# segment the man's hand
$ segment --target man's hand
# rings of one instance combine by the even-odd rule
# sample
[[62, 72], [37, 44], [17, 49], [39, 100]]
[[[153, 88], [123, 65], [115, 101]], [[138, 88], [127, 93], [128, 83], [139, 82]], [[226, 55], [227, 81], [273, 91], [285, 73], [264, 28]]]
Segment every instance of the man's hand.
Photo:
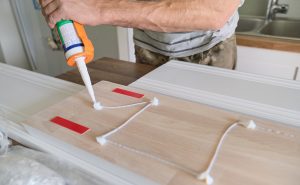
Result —
[[62, 19], [70, 19], [78, 22], [82, 24], [93, 25], [111, 25], [136, 28], [164, 32], [177, 32], [201, 30], [217, 30], [223, 27], [239, 6], [242, 0], [158, 0], [39, 0], [43, 9], [42, 11], [50, 27], [54, 27], [56, 23]]
[[99, 8], [96, 6], [98, 5], [100, 1], [98, 0], [39, 0], [40, 3], [42, 8], [42, 12], [47, 22], [51, 28], [53, 28], [57, 22], [63, 19], [69, 19], [74, 20], [80, 23], [90, 25], [95, 25], [99, 24], [99, 19], [98, 21], [99, 13]]

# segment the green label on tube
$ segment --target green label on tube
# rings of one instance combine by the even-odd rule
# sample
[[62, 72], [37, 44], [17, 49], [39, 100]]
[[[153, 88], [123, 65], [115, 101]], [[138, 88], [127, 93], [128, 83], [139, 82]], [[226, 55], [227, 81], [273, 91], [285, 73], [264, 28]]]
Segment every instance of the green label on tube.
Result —
[[73, 21], [69, 20], [63, 20], [59, 22], [56, 25], [58, 33], [64, 49], [65, 51], [66, 52], [72, 48], [81, 47], [84, 45], [78, 35], [74, 25]]
[[56, 26], [60, 39], [62, 43], [62, 45], [65, 45], [65, 42], [61, 32], [61, 27], [65, 25], [66, 24], [73, 24], [73, 21], [71, 20], [62, 20], [58, 22], [57, 21]]

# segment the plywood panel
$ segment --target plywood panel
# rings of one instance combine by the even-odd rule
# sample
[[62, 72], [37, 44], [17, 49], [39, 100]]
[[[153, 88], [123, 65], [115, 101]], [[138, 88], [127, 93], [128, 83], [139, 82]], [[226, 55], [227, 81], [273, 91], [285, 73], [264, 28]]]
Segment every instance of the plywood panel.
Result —
[[[148, 100], [155, 96], [159, 98], [161, 104], [157, 107], [151, 107], [135, 119], [125, 128], [108, 138], [108, 143], [101, 147], [96, 141], [96, 137], [116, 127], [127, 120], [130, 116], [140, 110], [143, 106], [123, 109], [95, 111], [90, 106], [87, 92], [83, 91], [35, 115], [25, 123], [57, 138], [109, 161], [150, 179], [158, 183], [167, 185], [204, 184], [195, 177], [205, 169], [221, 135], [228, 126], [237, 120], [242, 120], [246, 121], [251, 118], [246, 116], [221, 110], [204, 105], [194, 103], [137, 89], [130, 88], [107, 82], [100, 82], [94, 86], [97, 98], [105, 105], [109, 106], [129, 104]], [[257, 122], [258, 127], [253, 132], [242, 127], [235, 128], [229, 135], [225, 142], [215, 166], [212, 171], [212, 175], [215, 179], [215, 184], [229, 185], [242, 184], [246, 185], [287, 184], [298, 184], [300, 180], [300, 129], [252, 118]], [[49, 121], [56, 115], [84, 125], [92, 129], [83, 135], [76, 134]], [[145, 98], [140, 100], [111, 92], [116, 87], [124, 88], [145, 94]]]

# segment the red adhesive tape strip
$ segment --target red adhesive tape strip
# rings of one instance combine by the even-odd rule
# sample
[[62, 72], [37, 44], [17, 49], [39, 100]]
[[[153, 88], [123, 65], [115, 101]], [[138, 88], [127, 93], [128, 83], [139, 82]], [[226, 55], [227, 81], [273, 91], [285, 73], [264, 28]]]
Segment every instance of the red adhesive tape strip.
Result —
[[117, 88], [113, 90], [113, 92], [121, 94], [128, 96], [130, 96], [136, 98], [140, 98], [144, 97], [144, 94], [140, 94], [135, 92], [130, 91], [118, 88]]
[[89, 130], [90, 129], [86, 127], [71, 121], [58, 116], [50, 120], [52, 122], [63, 127], [71, 130], [75, 132], [80, 134], [84, 134], [85, 132]]

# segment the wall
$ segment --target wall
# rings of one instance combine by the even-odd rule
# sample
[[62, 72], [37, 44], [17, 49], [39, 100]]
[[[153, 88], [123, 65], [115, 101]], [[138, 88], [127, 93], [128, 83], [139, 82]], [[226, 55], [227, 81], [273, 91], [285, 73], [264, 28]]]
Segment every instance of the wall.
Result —
[[287, 14], [276, 14], [280, 17], [288, 17], [298, 19], [300, 19], [300, 0], [279, 0], [280, 3], [285, 4], [289, 4], [289, 10]]
[[19, 67], [27, 69], [30, 69], [25, 51], [24, 50], [22, 41], [19, 35], [18, 29], [15, 22], [14, 18], [9, 1], [7, 0], [0, 0], [0, 23], [1, 27], [0, 32], [0, 43], [2, 52], [0, 52], [0, 60], [4, 60], [2, 62]]
[[1, 45], [1, 41], [0, 43], [0, 63], [4, 63], [5, 60], [4, 57], [3, 51]]
[[[47, 75], [56, 76], [67, 71], [73, 69], [66, 65], [63, 51], [52, 50], [48, 44], [48, 39], [51, 38], [51, 33], [40, 10], [34, 8], [32, 1], [33, 0], [0, 0], [0, 20], [5, 17], [5, 23], [0, 21], [4, 26], [6, 22], [15, 27], [9, 26], [5, 26], [4, 32], [1, 26], [0, 32], [3, 31], [3, 32], [0, 36], [5, 37], [7, 43], [2, 45], [7, 49], [12, 50], [9, 53], [4, 50], [4, 56], [7, 52], [10, 57], [27, 53], [28, 57], [26, 64], [30, 64], [35, 72], [43, 73]], [[117, 30], [115, 27], [107, 26], [99, 26], [95, 27], [85, 27], [89, 37], [93, 43], [95, 48], [95, 60], [102, 57], [119, 58], [118, 49], [118, 43]], [[16, 62], [20, 63], [24, 62], [21, 57], [15, 59]], [[5, 14], [9, 14], [11, 18], [7, 19], [8, 16], [4, 16], [2, 9], [6, 10]], [[16, 47], [17, 47], [24, 52], [16, 51]], [[9, 33], [10, 37], [7, 37], [4, 33]], [[22, 64], [17, 66], [25, 68]], [[17, 38], [19, 42], [13, 42]], [[12, 3], [12, 7], [10, 8], [10, 2]], [[2, 6], [6, 4], [6, 7]], [[14, 10], [15, 14], [12, 14]], [[16, 26], [17, 22], [19, 26]], [[9, 63], [12, 64], [11, 60]]]
[[[51, 38], [50, 30], [46, 23], [44, 18], [41, 14], [40, 10], [35, 10], [31, 0], [21, 0], [23, 1], [15, 0], [19, 2], [20, 6], [23, 13], [21, 14], [26, 15], [26, 18], [23, 18], [23, 22], [27, 25], [31, 25], [31, 27], [27, 27], [26, 29], [29, 40], [33, 40], [29, 44], [32, 48], [32, 52], [35, 57], [37, 68], [37, 72], [54, 76], [58, 75], [73, 68], [66, 65], [65, 59], [63, 51], [52, 51], [48, 45], [47, 41], [49, 37]], [[86, 29], [87, 33], [95, 48], [95, 59], [103, 57], [118, 58], [117, 32], [115, 27], [108, 26], [104, 26], [88, 27], [87, 25]]]
[[239, 13], [242, 15], [252, 15], [265, 16], [266, 12], [266, 9], [268, 4], [268, 0], [245, 0], [245, 2], [243, 6], [239, 9]]
[[93, 43], [95, 48], [95, 59], [98, 59], [104, 57], [108, 57], [118, 59], [119, 57], [118, 45], [117, 28], [112, 26], [97, 26], [95, 27], [86, 27], [86, 29], [88, 36]]
[[[239, 11], [241, 15], [252, 15], [265, 16], [268, 3], [268, 0], [245, 0], [244, 6], [240, 8]], [[287, 14], [277, 14], [278, 17], [288, 17], [293, 18], [300, 19], [300, 0], [279, 0], [279, 3], [282, 4], [289, 4], [289, 10]]]

